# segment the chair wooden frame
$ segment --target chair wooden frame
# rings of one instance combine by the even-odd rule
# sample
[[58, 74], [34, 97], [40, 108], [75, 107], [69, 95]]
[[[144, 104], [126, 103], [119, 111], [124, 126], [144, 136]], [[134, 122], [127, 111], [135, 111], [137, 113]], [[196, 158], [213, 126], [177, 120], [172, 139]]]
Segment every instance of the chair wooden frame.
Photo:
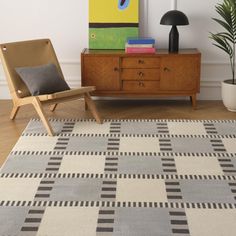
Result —
[[39, 40], [24, 41], [12, 43], [0, 44], [0, 55], [2, 64], [4, 69], [8, 84], [13, 103], [12, 111], [10, 115], [10, 119], [14, 120], [20, 107], [24, 105], [31, 104], [33, 105], [47, 131], [50, 136], [53, 136], [54, 134], [53, 130], [47, 118], [43, 109], [43, 104], [51, 105], [50, 110], [54, 111], [58, 103], [61, 103], [69, 101], [78, 99], [84, 96], [85, 103], [98, 123], [101, 125], [102, 121], [98, 113], [95, 105], [92, 99], [91, 100], [90, 92], [94, 91], [95, 87], [91, 86], [78, 88], [56, 93], [36, 96], [31, 95], [28, 89], [15, 70], [16, 67], [32, 66], [36, 66], [51, 63], [55, 64], [60, 74], [62, 79], [64, 79], [64, 77], [51, 41], [48, 39], [37, 39]]

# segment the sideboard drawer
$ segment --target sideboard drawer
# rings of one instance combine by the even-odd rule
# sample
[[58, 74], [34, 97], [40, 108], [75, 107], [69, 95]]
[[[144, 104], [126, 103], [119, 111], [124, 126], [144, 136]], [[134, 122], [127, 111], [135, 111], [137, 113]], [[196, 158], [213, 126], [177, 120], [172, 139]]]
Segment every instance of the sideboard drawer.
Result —
[[145, 92], [143, 93], [157, 92], [159, 89], [160, 85], [159, 81], [123, 81], [122, 83], [122, 87], [124, 91], [130, 91], [135, 93], [136, 92]]
[[159, 81], [160, 79], [160, 70], [158, 69], [122, 69], [121, 78], [123, 80], [152, 80]]
[[122, 68], [159, 68], [160, 66], [160, 58], [156, 57], [151, 58], [151, 57], [129, 57], [125, 58], [122, 58], [121, 65]]

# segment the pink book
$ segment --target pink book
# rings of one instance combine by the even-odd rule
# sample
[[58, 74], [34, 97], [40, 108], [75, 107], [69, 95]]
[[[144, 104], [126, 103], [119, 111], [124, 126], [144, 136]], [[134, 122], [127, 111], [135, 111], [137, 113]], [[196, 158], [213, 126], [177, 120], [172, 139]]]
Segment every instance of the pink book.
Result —
[[133, 47], [127, 47], [125, 50], [126, 53], [155, 53], [156, 51], [156, 49], [152, 47], [150, 48], [143, 48], [135, 47], [137, 48]]

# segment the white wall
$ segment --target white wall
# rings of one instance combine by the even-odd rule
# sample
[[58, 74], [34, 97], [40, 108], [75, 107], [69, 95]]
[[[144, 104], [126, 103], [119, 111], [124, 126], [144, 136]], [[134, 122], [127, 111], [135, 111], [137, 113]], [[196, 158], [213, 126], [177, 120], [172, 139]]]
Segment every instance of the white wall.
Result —
[[[0, 30], [0, 43], [22, 40], [47, 37], [51, 39], [53, 43], [66, 78], [69, 84], [74, 87], [80, 85], [80, 53], [82, 49], [88, 46], [88, 0], [23, 0], [19, 1], [13, 0], [0, 0], [1, 10], [0, 19], [1, 25]], [[184, 12], [189, 17], [190, 25], [179, 27], [180, 43], [180, 48], [198, 48], [202, 53], [201, 92], [198, 99], [220, 99], [220, 81], [230, 76], [228, 66], [228, 59], [221, 51], [211, 45], [208, 32], [217, 30], [217, 25], [210, 19], [215, 15], [214, 6], [220, 0], [202, 0], [198, 1], [194, 0], [178, 0], [178, 9]], [[140, 0], [140, 32], [142, 36], [153, 36], [157, 41], [157, 48], [167, 48], [168, 42], [169, 26], [164, 26], [159, 24], [161, 17], [166, 11], [170, 10], [172, 0]], [[3, 71], [0, 65], [0, 99], [9, 98], [8, 90]]]

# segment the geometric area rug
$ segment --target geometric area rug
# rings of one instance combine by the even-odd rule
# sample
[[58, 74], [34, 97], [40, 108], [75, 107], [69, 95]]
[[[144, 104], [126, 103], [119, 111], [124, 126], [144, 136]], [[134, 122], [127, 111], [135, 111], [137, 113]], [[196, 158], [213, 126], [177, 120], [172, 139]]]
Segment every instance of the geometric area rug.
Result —
[[112, 236], [168, 236], [175, 235], [188, 236], [236, 236], [236, 120], [105, 120], [101, 126], [93, 120], [79, 120], [71, 119], [50, 121], [57, 135], [53, 137], [49, 137], [39, 120], [33, 118], [28, 125], [0, 171], [0, 235], [7, 236], [21, 235], [26, 236]]

